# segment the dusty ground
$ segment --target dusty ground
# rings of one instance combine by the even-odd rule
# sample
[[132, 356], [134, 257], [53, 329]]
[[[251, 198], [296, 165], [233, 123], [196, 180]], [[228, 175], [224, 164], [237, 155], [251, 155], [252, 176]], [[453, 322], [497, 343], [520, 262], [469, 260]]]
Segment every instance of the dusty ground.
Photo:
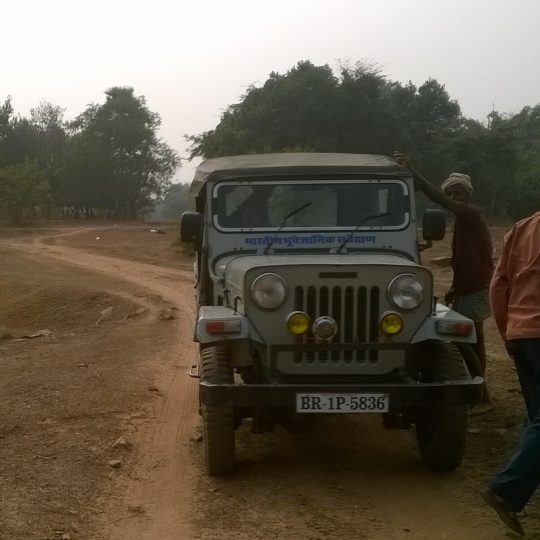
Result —
[[[197, 352], [191, 341], [194, 314], [191, 258], [174, 246], [175, 230], [167, 226], [160, 235], [141, 225], [76, 226], [0, 230], [0, 540], [61, 539], [157, 540], [196, 539], [424, 539], [503, 539], [512, 537], [476, 494], [490, 473], [504, 460], [514, 443], [524, 414], [514, 371], [504, 354], [492, 321], [488, 323], [489, 380], [498, 404], [497, 412], [471, 419], [467, 455], [462, 468], [450, 475], [434, 475], [420, 465], [411, 432], [384, 432], [377, 417], [334, 418], [320, 423], [308, 434], [294, 436], [279, 429], [273, 434], [253, 435], [243, 425], [238, 437], [240, 463], [236, 475], [210, 481], [203, 474], [196, 383], [185, 375]], [[540, 538], [540, 510], [533, 500], [523, 521], [530, 538]], [[443, 292], [451, 277], [449, 269], [433, 266], [439, 292]], [[425, 260], [449, 253], [447, 242], [425, 253]], [[39, 337], [24, 338], [41, 330], [49, 330]], [[112, 447], [121, 436], [128, 444]], [[496, 245], [504, 231], [494, 230]]]

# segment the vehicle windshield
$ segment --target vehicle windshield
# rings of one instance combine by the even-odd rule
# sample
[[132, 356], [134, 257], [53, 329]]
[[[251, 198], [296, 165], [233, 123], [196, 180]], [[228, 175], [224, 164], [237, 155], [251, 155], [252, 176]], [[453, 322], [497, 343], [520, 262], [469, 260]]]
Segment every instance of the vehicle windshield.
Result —
[[409, 216], [408, 186], [400, 180], [340, 180], [319, 182], [299, 181], [261, 181], [224, 182], [216, 185], [213, 194], [214, 225], [217, 229], [227, 231], [250, 230], [275, 230], [281, 225], [285, 216], [303, 205], [310, 203], [306, 209], [291, 217], [283, 227], [283, 230], [344, 230], [357, 228], [362, 219], [369, 215], [382, 214], [365, 224], [365, 228], [400, 229], [408, 224]]

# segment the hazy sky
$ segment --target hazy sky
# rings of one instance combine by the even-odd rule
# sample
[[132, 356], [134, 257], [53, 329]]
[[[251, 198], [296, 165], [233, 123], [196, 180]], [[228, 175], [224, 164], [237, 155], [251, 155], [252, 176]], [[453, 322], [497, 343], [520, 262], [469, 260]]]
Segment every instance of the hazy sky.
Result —
[[[540, 102], [540, 0], [268, 0], [264, 2], [255, 0], [175, 0], [89, 0], [8, 0], [1, 5], [0, 101], [11, 94], [16, 112], [25, 115], [43, 99], [66, 108], [66, 119], [71, 119], [92, 102], [104, 102], [103, 91], [112, 86], [134, 86], [136, 94], [146, 96], [149, 107], [162, 116], [161, 136], [183, 156], [187, 155], [183, 134], [194, 134], [214, 128], [227, 105], [238, 101], [249, 85], [262, 85], [271, 71], [285, 72], [301, 60], [337, 67], [340, 63], [364, 60], [378, 63], [391, 80], [420, 84], [432, 76], [445, 85], [451, 96], [459, 101], [464, 114], [483, 121], [491, 108], [510, 113]], [[185, 161], [181, 176], [183, 181], [191, 180], [193, 165]]]

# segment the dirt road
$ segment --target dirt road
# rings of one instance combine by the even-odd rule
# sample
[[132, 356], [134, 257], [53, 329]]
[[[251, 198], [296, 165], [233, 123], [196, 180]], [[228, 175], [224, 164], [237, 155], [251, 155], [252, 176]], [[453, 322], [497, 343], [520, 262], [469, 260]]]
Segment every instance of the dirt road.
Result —
[[[185, 374], [197, 355], [192, 339], [194, 313], [191, 261], [173, 248], [174, 230], [158, 235], [141, 226], [5, 230], [0, 233], [0, 255], [4, 263], [0, 270], [0, 327], [4, 327], [4, 339], [0, 341], [0, 539], [50, 538], [132, 540], [295, 538], [299, 539], [435, 539], [492, 539], [512, 537], [477, 497], [478, 489], [514, 443], [522, 412], [514, 373], [503, 357], [493, 327], [488, 328], [491, 382], [499, 405], [498, 412], [471, 420], [468, 454], [462, 468], [452, 475], [434, 475], [421, 467], [411, 432], [385, 432], [377, 417], [333, 418], [321, 421], [307, 433], [295, 436], [278, 429], [273, 434], [253, 435], [245, 422], [238, 433], [239, 466], [235, 475], [211, 481], [203, 475], [196, 382]], [[532, 538], [540, 538], [539, 515], [532, 509], [524, 523]], [[29, 340], [21, 337], [45, 327], [51, 334]], [[434, 268], [441, 287], [448, 278], [448, 270]], [[112, 448], [119, 436], [127, 440]]]

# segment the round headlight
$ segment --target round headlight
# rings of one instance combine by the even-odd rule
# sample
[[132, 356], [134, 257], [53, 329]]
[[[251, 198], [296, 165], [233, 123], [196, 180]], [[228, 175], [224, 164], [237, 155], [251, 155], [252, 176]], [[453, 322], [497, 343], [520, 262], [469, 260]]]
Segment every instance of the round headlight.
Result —
[[399, 334], [403, 328], [403, 321], [402, 317], [398, 314], [393, 312], [387, 312], [381, 317], [379, 325], [382, 332], [386, 335], [391, 336]]
[[289, 314], [286, 320], [287, 327], [290, 332], [295, 335], [300, 335], [304, 334], [308, 331], [310, 324], [310, 319], [308, 315], [300, 311], [296, 311]]
[[392, 280], [388, 288], [388, 295], [390, 300], [395, 306], [404, 310], [409, 310], [418, 307], [425, 297], [425, 287], [420, 278], [412, 274], [401, 274]]
[[266, 273], [257, 277], [252, 283], [250, 292], [253, 302], [261, 308], [271, 310], [276, 309], [284, 303], [287, 295], [287, 287], [283, 278], [276, 274], [270, 273]]

